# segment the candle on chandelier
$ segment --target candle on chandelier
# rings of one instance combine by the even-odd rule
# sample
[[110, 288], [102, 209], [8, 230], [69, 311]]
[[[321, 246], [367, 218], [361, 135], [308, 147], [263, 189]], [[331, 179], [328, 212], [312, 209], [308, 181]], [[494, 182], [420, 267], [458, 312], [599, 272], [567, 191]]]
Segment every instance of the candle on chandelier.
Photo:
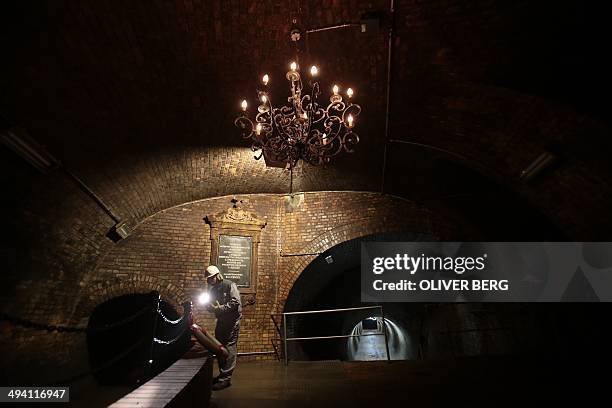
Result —
[[267, 86], [269, 81], [269, 76], [268, 74], [264, 74], [262, 78], [262, 81], [265, 86]]
[[314, 65], [313, 65], [310, 70], [311, 76], [314, 77], [318, 74], [318, 68]]
[[352, 128], [353, 127], [353, 123], [354, 119], [352, 115], [350, 113], [347, 118], [347, 123], [349, 128]]
[[322, 144], [325, 145], [329, 142], [328, 141], [326, 133], [323, 133], [322, 138]]
[[352, 89], [353, 88], [348, 88], [346, 92], [349, 99], [350, 98], [352, 97], [354, 93]]
[[291, 71], [296, 71], [297, 69], [297, 63], [295, 62], [291, 62], [290, 67]]
[[246, 100], [243, 100], [241, 104], [242, 111], [246, 111], [248, 105]]
[[338, 95], [339, 89], [340, 88], [336, 85], [334, 85], [332, 89], [333, 90], [333, 94], [336, 95]]
[[259, 136], [261, 134], [262, 126], [259, 122], [256, 126], [255, 130], [257, 135]]

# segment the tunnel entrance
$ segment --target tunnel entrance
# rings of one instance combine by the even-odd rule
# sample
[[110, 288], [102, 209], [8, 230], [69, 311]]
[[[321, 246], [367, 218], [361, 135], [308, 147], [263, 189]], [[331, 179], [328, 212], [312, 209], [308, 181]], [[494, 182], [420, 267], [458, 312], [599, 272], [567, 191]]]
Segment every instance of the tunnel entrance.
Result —
[[[437, 241], [435, 237], [427, 234], [411, 233], [382, 233], [359, 238], [344, 242], [331, 248], [313, 260], [304, 270], [294, 284], [285, 303], [285, 312], [312, 310], [339, 309], [374, 305], [361, 302], [360, 255], [362, 241]], [[289, 341], [288, 354], [291, 360], [382, 360], [387, 358], [384, 342], [384, 336], [369, 336], [357, 338], [349, 338]], [[364, 330], [373, 330], [367, 319], [375, 319], [382, 326], [381, 314], [373, 315], [371, 309], [310, 315], [287, 315], [287, 337], [333, 336], [354, 334]], [[383, 307], [388, 329], [388, 336], [391, 359], [402, 360], [416, 358], [416, 347], [413, 338], [417, 339], [420, 328], [422, 304], [413, 303], [384, 303]]]
[[405, 330], [403, 326], [388, 318], [384, 319], [387, 335], [387, 344], [385, 344], [385, 340], [383, 322], [383, 317], [371, 316], [356, 324], [349, 334], [362, 337], [352, 337], [347, 340], [346, 349], [346, 361], [366, 361], [387, 360], [387, 346], [391, 360], [406, 360], [414, 358], [413, 352], [413, 347], [409, 333]]
[[[124, 295], [106, 301], [95, 308], [89, 319], [87, 340], [90, 363], [95, 378], [101, 385], [124, 385], [137, 386], [164, 369], [174, 361], [176, 356], [164, 356], [159, 359], [159, 354], [152, 343], [155, 329], [159, 336], [157, 305], [157, 293]], [[180, 317], [172, 305], [162, 300], [159, 306], [164, 315], [172, 320]]]

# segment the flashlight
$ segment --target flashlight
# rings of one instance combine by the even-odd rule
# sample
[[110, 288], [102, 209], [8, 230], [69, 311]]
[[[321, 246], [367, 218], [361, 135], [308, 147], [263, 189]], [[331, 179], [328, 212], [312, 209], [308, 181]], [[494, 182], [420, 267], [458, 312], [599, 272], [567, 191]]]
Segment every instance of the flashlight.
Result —
[[209, 303], [210, 299], [210, 295], [208, 292], [204, 292], [200, 294], [198, 298], [199, 303], [203, 305]]

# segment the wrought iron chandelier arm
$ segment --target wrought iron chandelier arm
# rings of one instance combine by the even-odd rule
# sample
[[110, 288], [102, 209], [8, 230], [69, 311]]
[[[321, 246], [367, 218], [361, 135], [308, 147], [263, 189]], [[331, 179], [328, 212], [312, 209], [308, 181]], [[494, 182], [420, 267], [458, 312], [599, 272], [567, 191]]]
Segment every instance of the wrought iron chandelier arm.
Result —
[[357, 144], [358, 144], [360, 139], [359, 138], [358, 134], [352, 131], [353, 130], [348, 130], [342, 140], [342, 145], [345, 151], [349, 153], [353, 153], [355, 151], [350, 147]]
[[283, 106], [280, 108], [276, 108], [273, 113], [273, 118], [274, 124], [278, 132], [277, 138], [283, 138], [285, 141], [294, 136], [293, 132], [291, 129], [294, 122], [295, 116], [295, 109], [287, 106]]
[[311, 94], [309, 99], [310, 105], [310, 110], [309, 114], [310, 118], [310, 126], [318, 123], [325, 119], [326, 114], [325, 109], [319, 106], [318, 102], [318, 98], [320, 94], [320, 89], [318, 81], [312, 81], [312, 89]]
[[325, 120], [324, 125], [327, 135], [328, 141], [333, 142], [337, 138], [341, 131], [343, 126], [341, 117], [335, 115], [332, 116], [328, 116]]
[[343, 144], [337, 139], [330, 141], [322, 137], [321, 131], [315, 130], [310, 138], [304, 153], [304, 160], [313, 165], [320, 165], [328, 163], [331, 159], [342, 151]]
[[268, 104], [268, 108], [266, 122], [269, 126], [269, 128], [268, 132], [273, 133], [274, 131], [274, 117], [273, 119], [274, 108], [272, 104], [272, 98], [268, 92], [263, 92], [266, 96], [266, 103]]
[[342, 113], [346, 110], [346, 105], [341, 99], [337, 101], [332, 101], [327, 107], [325, 110], [325, 114], [329, 117], [340, 117]]
[[360, 105], [351, 103], [346, 107], [342, 113], [342, 119], [343, 123], [346, 123], [346, 120], [348, 115], [352, 115], [355, 120], [359, 115], [361, 111], [361, 109]]
[[255, 127], [253, 123], [250, 118], [249, 118], [244, 114], [239, 115], [234, 121], [235, 126], [241, 130], [242, 136], [245, 139], [253, 138]]

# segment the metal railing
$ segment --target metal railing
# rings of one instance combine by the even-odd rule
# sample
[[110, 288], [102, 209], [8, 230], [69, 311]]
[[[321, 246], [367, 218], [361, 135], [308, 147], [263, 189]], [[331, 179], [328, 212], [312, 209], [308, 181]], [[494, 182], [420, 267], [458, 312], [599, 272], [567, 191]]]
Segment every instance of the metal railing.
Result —
[[[276, 335], [270, 339], [273, 349], [278, 361], [282, 360], [281, 359], [281, 356], [278, 349], [280, 347], [276, 345], [276, 340], [282, 341], [283, 337], [280, 327], [275, 318], [275, 314], [271, 314], [270, 316], [275, 328], [276, 332], [279, 336], [277, 340]], [[282, 314], [277, 314], [280, 315]]]
[[[369, 336], [384, 335], [387, 361], [391, 361], [389, 348], [386, 322], [384, 316], [383, 307], [379, 305], [380, 306], [374, 306], [347, 308], [320, 310], [303, 311], [293, 312], [286, 312], [282, 313], [282, 328], [283, 326], [282, 334], [272, 314], [271, 316], [273, 322], [283, 341], [284, 349], [284, 362], [287, 366], [289, 361], [288, 354], [288, 342], [291, 341], [317, 340], [362, 337]], [[379, 309], [382, 322], [382, 333], [358, 334], [324, 336], [296, 337], [287, 337], [287, 316], [311, 314], [327, 313], [342, 312], [360, 310], [369, 310], [371, 309]]]
[[[159, 293], [155, 291], [151, 293], [154, 305], [150, 347], [149, 352], [149, 358], [145, 367], [146, 369], [147, 377], [152, 377], [160, 368], [169, 362], [177, 359], [188, 350], [191, 346], [190, 342], [191, 334], [190, 328], [192, 320], [192, 312], [193, 306], [190, 300], [182, 303], [183, 311], [183, 315], [175, 319], [168, 318], [161, 310], [162, 299]], [[163, 334], [163, 338], [157, 337]]]
[[[6, 322], [12, 325], [28, 329], [73, 333], [82, 333], [93, 338], [102, 335], [108, 335], [113, 330], [120, 329], [150, 313], [152, 318], [152, 328], [141, 335], [140, 339], [113, 357], [98, 365], [90, 363], [93, 367], [57, 381], [49, 382], [48, 385], [61, 385], [70, 384], [85, 377], [97, 374], [118, 362], [132, 353], [137, 352], [140, 347], [144, 348], [150, 342], [146, 361], [142, 361], [143, 370], [149, 377], [154, 373], [153, 364], [162, 359], [171, 359], [183, 353], [188, 349], [190, 336], [190, 319], [192, 307], [191, 302], [183, 302], [183, 315], [175, 319], [170, 319], [162, 313], [161, 305], [162, 299], [158, 292], [154, 291], [149, 294], [150, 298], [145, 306], [131, 315], [111, 323], [91, 327], [82, 325], [78, 326], [60, 325], [30, 321], [30, 320], [0, 312], [0, 322]], [[163, 339], [157, 337], [162, 331], [167, 338]]]

